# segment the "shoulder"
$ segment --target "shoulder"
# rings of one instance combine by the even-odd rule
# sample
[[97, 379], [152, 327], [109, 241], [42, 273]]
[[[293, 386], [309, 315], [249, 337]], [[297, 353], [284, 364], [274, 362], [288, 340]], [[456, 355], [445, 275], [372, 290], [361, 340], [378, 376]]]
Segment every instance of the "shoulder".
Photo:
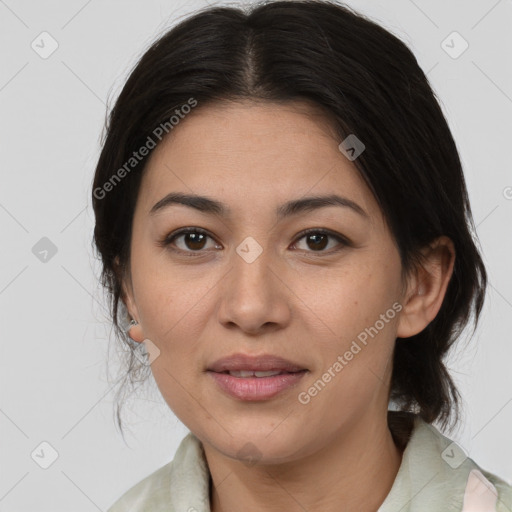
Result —
[[172, 512], [191, 509], [204, 510], [209, 501], [209, 473], [201, 442], [190, 432], [181, 442], [172, 461], [159, 468], [130, 488], [114, 503], [110, 507], [106, 512]]
[[512, 486], [496, 475], [486, 470], [466, 454], [458, 444], [447, 437], [431, 424], [423, 423], [425, 435], [429, 435], [440, 456], [438, 465], [440, 478], [448, 483], [447, 488], [451, 495], [451, 500], [457, 506], [462, 505], [464, 510], [490, 510], [497, 512], [512, 512]]
[[[459, 445], [446, 436], [434, 426], [424, 421], [418, 416], [414, 414], [412, 431], [405, 427], [402, 428], [402, 438], [406, 445], [401, 466], [390, 493], [379, 512], [388, 512], [395, 510], [398, 505], [403, 506], [407, 505], [410, 512], [421, 512], [425, 510], [449, 512], [457, 512], [469, 510], [483, 510], [497, 512], [512, 512], [512, 486], [502, 479], [481, 467], [463, 451]], [[397, 421], [398, 415], [393, 421]], [[396, 428], [394, 433], [398, 435]]]

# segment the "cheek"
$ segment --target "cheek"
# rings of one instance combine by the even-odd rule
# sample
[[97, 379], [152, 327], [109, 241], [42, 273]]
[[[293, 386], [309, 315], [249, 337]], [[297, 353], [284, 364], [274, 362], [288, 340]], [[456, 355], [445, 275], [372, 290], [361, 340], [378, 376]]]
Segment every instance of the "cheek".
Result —
[[179, 354], [166, 352], [162, 352], [159, 358], [152, 363], [151, 369], [155, 382], [163, 398], [172, 412], [191, 430], [197, 430], [198, 426], [207, 421], [209, 407], [201, 407], [202, 403], [202, 398], [195, 385], [197, 377], [191, 374], [192, 369], [190, 364], [187, 365], [187, 361], [181, 359]]
[[356, 336], [366, 328], [372, 326], [393, 304], [397, 298], [397, 273], [394, 269], [375, 262], [375, 264], [366, 266], [361, 265], [348, 267], [330, 272], [320, 277], [313, 275], [311, 279], [303, 275], [294, 284], [294, 291], [303, 301], [308, 310], [313, 322], [317, 322], [320, 332], [327, 331], [327, 339], [331, 335], [346, 342]]
[[191, 267], [171, 265], [169, 257], [164, 250], [160, 253], [140, 252], [132, 267], [133, 284], [137, 306], [146, 336], [166, 346], [174, 340], [183, 339], [183, 336], [192, 337], [200, 330], [201, 319], [205, 313], [206, 298], [215, 286], [215, 277], [212, 272], [203, 272], [199, 274]]
[[[333, 396], [342, 403], [357, 405], [368, 401], [370, 397], [384, 388], [392, 368], [392, 356], [396, 335], [396, 324], [401, 306], [397, 301], [397, 268], [375, 264], [371, 270], [358, 267], [336, 279], [323, 280], [308, 305], [314, 313], [311, 317], [311, 322], [318, 322], [317, 332], [326, 334], [315, 337], [316, 352], [321, 355], [322, 365], [315, 376], [321, 380], [316, 387], [323, 390], [317, 394], [324, 396], [318, 402], [331, 400]], [[323, 392], [324, 386], [331, 391]]]
[[[300, 398], [302, 404], [306, 403], [304, 411], [311, 418], [318, 417], [327, 423], [335, 425], [344, 418], [358, 418], [376, 400], [384, 400], [383, 396], [387, 394], [392, 370], [392, 358], [395, 339], [395, 330], [392, 317], [393, 309], [386, 323], [379, 319], [371, 324], [354, 330], [355, 335], [338, 338], [336, 342], [329, 345], [324, 343], [320, 346], [317, 342], [318, 352], [322, 353], [323, 364], [307, 383], [299, 392], [304, 392]], [[325, 418], [332, 418], [331, 422]]]

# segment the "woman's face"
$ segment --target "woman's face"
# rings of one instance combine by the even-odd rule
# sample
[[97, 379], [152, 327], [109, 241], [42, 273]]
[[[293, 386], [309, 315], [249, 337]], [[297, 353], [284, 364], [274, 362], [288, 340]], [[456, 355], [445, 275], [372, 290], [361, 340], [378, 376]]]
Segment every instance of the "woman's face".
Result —
[[[145, 170], [134, 215], [131, 249], [131, 281], [126, 282], [129, 311], [141, 324], [135, 328], [140, 340], [149, 339], [160, 351], [151, 368], [160, 391], [175, 415], [205, 443], [232, 458], [247, 458], [247, 450], [269, 463], [290, 461], [316, 451], [361, 421], [385, 421], [394, 344], [398, 329], [402, 297], [401, 264], [398, 252], [376, 202], [352, 163], [338, 148], [339, 142], [323, 117], [307, 113], [304, 104], [232, 104], [199, 107], [181, 122], [153, 152]], [[306, 372], [278, 377], [237, 377], [208, 371], [218, 359], [238, 354], [282, 357]], [[197, 202], [198, 208], [173, 202], [151, 210], [170, 193], [206, 197], [223, 206], [213, 211], [208, 202]], [[345, 204], [305, 203], [306, 198], [333, 196], [344, 198]], [[194, 233], [178, 235], [166, 245], [160, 243], [181, 228], [191, 228]], [[219, 385], [220, 378], [230, 382], [235, 396]], [[278, 392], [277, 382], [291, 384]], [[298, 201], [297, 207], [283, 207]]]

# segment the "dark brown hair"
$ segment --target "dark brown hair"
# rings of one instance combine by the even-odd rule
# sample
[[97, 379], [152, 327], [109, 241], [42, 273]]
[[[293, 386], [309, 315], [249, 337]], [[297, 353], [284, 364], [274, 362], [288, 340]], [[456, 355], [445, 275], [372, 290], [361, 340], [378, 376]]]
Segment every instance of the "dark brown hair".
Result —
[[[101, 280], [109, 296], [113, 323], [122, 342], [129, 342], [120, 325], [121, 276], [129, 269], [129, 253], [133, 213], [147, 156], [143, 158], [114, 183], [111, 177], [131, 159], [134, 151], [146, 144], [151, 135], [192, 98], [200, 106], [223, 100], [249, 99], [281, 103], [306, 99], [331, 117], [341, 140], [354, 133], [367, 147], [354, 163], [375, 196], [399, 249], [404, 276], [421, 264], [420, 249], [442, 234], [452, 239], [456, 253], [454, 271], [438, 316], [420, 333], [409, 338], [396, 340], [390, 396], [399, 410], [418, 412], [427, 423], [438, 421], [445, 427], [450, 418], [458, 420], [460, 396], [442, 360], [473, 316], [476, 329], [484, 299], [488, 276], [476, 245], [475, 229], [458, 151], [436, 96], [412, 52], [395, 36], [371, 20], [336, 2], [306, 1], [275, 1], [245, 8], [208, 7], [183, 20], [153, 43], [136, 64], [110, 113], [92, 188], [92, 200], [96, 221], [93, 238], [103, 265]], [[147, 377], [149, 371], [129, 352], [127, 378], [132, 382]], [[110, 180], [108, 194], [103, 186]], [[118, 425], [123, 429], [117, 409]]]

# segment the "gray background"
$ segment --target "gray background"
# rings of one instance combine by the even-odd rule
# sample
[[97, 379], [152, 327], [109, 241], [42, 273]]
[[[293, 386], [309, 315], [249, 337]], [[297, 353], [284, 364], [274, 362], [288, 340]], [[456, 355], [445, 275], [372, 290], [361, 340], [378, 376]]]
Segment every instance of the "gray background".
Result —
[[[153, 382], [129, 402], [126, 412], [128, 446], [124, 443], [113, 422], [113, 400], [117, 370], [114, 346], [109, 344], [110, 329], [98, 280], [99, 264], [93, 259], [90, 242], [94, 225], [89, 193], [108, 101], [111, 105], [134, 63], [156, 36], [205, 2], [92, 0], [46, 1], [0, 0], [0, 221], [2, 240], [0, 275], [1, 354], [0, 359], [0, 511], [103, 511], [131, 485], [170, 460], [187, 430], [168, 409]], [[512, 389], [510, 319], [512, 315], [512, 229], [511, 117], [512, 113], [512, 0], [470, 1], [382, 0], [346, 2], [401, 37], [412, 49], [438, 95], [459, 148], [465, 170], [475, 221], [490, 279], [489, 291], [481, 324], [472, 342], [450, 358], [449, 364], [466, 402], [460, 429], [450, 434], [479, 465], [512, 483]], [[46, 30], [58, 44], [57, 50], [45, 60], [30, 46]], [[50, 443], [59, 456], [48, 469], [42, 469], [31, 456], [35, 449], [41, 463], [52, 454], [42, 442]], [[42, 261], [35, 254], [49, 245], [46, 236], [58, 251]], [[470, 46], [456, 59], [453, 53], [463, 48], [455, 30]]]

